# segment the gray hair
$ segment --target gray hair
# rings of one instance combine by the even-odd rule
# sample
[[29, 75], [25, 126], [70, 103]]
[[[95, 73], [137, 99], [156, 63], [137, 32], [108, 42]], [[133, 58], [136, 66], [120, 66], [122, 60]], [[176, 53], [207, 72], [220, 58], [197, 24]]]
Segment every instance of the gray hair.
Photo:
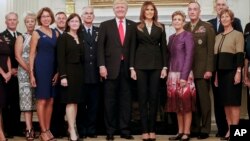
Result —
[[[224, 0], [226, 6], [228, 6], [228, 1], [226, 0]], [[218, 1], [219, 0], [215, 0], [215, 6], [216, 4]]]
[[89, 8], [92, 9], [94, 15], [94, 10], [93, 6], [89, 6], [91, 5], [84, 7], [82, 8], [82, 12], [81, 16], [87, 11], [85, 10]]
[[15, 12], [10, 12], [5, 15], [5, 20], [7, 20], [10, 15], [15, 15], [17, 18], [18, 20], [18, 14]]
[[24, 12], [23, 15], [23, 19], [25, 22], [26, 18], [28, 18], [29, 17], [34, 19], [35, 21], [36, 19], [36, 14], [35, 13], [31, 11], [26, 11], [28, 12]]

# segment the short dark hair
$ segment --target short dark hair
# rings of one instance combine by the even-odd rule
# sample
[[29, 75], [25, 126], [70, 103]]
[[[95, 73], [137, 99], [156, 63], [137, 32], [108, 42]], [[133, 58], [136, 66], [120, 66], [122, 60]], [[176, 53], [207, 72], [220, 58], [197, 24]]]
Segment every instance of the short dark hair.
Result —
[[60, 11], [56, 13], [55, 16], [63, 14], [64, 15], [67, 17], [66, 13], [62, 11]]
[[44, 11], [48, 12], [52, 20], [50, 24], [50, 25], [54, 23], [55, 21], [54, 15], [52, 11], [49, 7], [44, 7], [40, 9], [37, 14], [37, 19], [38, 25], [42, 25], [41, 20], [40, 22], [41, 18], [41, 17]]

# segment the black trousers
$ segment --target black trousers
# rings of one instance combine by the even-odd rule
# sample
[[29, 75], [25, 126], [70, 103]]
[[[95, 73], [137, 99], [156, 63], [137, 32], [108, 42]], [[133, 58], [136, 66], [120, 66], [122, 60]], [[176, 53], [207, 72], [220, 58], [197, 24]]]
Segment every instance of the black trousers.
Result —
[[17, 135], [19, 136], [22, 132], [21, 126], [20, 115], [21, 114], [20, 109], [19, 102], [20, 104], [19, 97], [19, 92], [18, 81], [17, 77], [13, 77], [13, 75], [8, 83], [7, 82], [6, 89], [6, 104], [3, 110], [3, 119], [4, 129], [8, 135]]
[[247, 107], [249, 119], [249, 124], [250, 122], [250, 98], [249, 87], [247, 87]]
[[119, 76], [115, 79], [108, 79], [104, 80], [104, 119], [106, 127], [106, 130], [107, 134], [115, 134], [116, 129], [119, 129], [121, 134], [130, 134], [129, 123], [130, 125], [131, 113], [131, 100], [132, 102], [131, 96], [130, 83], [129, 83], [131, 79], [126, 75], [125, 71], [128, 71], [124, 65], [124, 63], [121, 63]]
[[218, 131], [218, 134], [222, 136], [223, 136], [227, 133], [228, 129], [228, 126], [225, 113], [224, 108], [224, 104], [223, 106], [222, 100], [218, 91], [218, 87], [215, 87], [214, 83], [215, 77], [215, 73], [213, 73], [211, 80], [211, 84], [213, 93], [214, 101], [214, 106], [215, 118]]
[[83, 136], [88, 135], [94, 135], [96, 134], [97, 116], [99, 101], [99, 91], [100, 87], [98, 83], [96, 84], [85, 84], [84, 97], [84, 103], [78, 104], [77, 121], [77, 126], [79, 134]]
[[194, 82], [195, 82], [196, 89], [197, 95], [196, 93], [197, 99], [197, 111], [193, 113], [192, 122], [192, 127], [191, 131], [195, 133], [205, 133], [209, 134], [211, 130], [211, 101], [209, 93], [210, 85], [210, 80], [206, 80], [202, 78], [195, 78]]
[[159, 92], [160, 76], [161, 70], [136, 70], [137, 78], [138, 99], [139, 103], [140, 111], [140, 115], [142, 127], [142, 132], [144, 133], [155, 132], [155, 127], [157, 111], [158, 103]]
[[54, 135], [55, 136], [62, 136], [66, 135], [67, 132], [66, 127], [66, 122], [64, 118], [65, 118], [66, 110], [65, 112], [66, 106], [66, 104], [62, 103], [61, 104], [60, 95], [60, 87], [61, 87], [59, 83], [57, 86], [56, 84], [56, 95], [54, 99], [53, 107], [53, 111], [51, 119], [51, 131]]

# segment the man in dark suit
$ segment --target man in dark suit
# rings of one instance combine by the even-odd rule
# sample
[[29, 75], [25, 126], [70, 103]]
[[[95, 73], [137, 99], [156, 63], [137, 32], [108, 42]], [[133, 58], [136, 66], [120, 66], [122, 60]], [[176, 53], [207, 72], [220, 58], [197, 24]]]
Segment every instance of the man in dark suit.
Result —
[[245, 54], [246, 52], [245, 56], [244, 71], [244, 76], [243, 74], [244, 78], [244, 83], [247, 87], [247, 107], [249, 119], [250, 121], [250, 96], [249, 89], [250, 85], [249, 72], [250, 60], [249, 62], [250, 58], [250, 23], [246, 23], [248, 24], [246, 25], [244, 30], [245, 46]]
[[[59, 83], [56, 86], [56, 95], [54, 99], [53, 107], [53, 111], [51, 119], [51, 131], [56, 138], [61, 138], [65, 136], [66, 136], [66, 129], [64, 117], [65, 117], [65, 104], [62, 104], [60, 100], [60, 87], [61, 87]], [[67, 15], [63, 12], [59, 11], [61, 12], [57, 12], [55, 16], [55, 21], [56, 25], [55, 30], [61, 35], [62, 35], [66, 27], [66, 25]]]
[[[215, 71], [211, 79], [211, 83], [213, 92], [214, 102], [214, 106], [215, 118], [218, 131], [216, 135], [218, 137], [224, 137], [228, 130], [228, 127], [225, 114], [224, 107], [222, 104], [221, 100], [218, 93], [218, 87], [215, 87], [214, 83], [215, 77]], [[215, 7], [217, 13], [217, 17], [208, 21], [208, 22], [212, 24], [216, 35], [223, 32], [224, 30], [224, 28], [220, 22], [220, 19], [219, 19], [221, 11], [224, 9], [228, 8], [227, 1], [228, 0], [216, 0], [215, 3], [216, 4]], [[239, 31], [242, 32], [243, 32], [241, 24], [241, 22], [238, 18], [234, 18], [234, 20], [232, 24], [234, 29]]]
[[204, 139], [208, 138], [211, 130], [211, 102], [209, 93], [210, 83], [210, 79], [212, 75], [212, 71], [214, 70], [213, 65], [214, 48], [215, 38], [215, 34], [212, 25], [199, 19], [200, 13], [201, 12], [199, 2], [191, 2], [188, 6], [188, 14], [190, 21], [184, 27], [184, 29], [193, 33], [195, 45], [195, 50], [193, 67], [194, 79], [197, 92], [197, 111], [193, 113], [192, 127], [191, 131], [193, 135], [198, 137], [198, 139]]
[[113, 10], [115, 15], [114, 19], [103, 22], [100, 26], [98, 41], [98, 57], [97, 55], [99, 70], [100, 74], [103, 79], [104, 83], [104, 118], [106, 127], [107, 135], [107, 140], [114, 140], [115, 131], [119, 128], [121, 136], [120, 138], [133, 139], [130, 133], [129, 127], [131, 115], [131, 95], [129, 81], [130, 81], [129, 68], [129, 49], [135, 46], [135, 33], [134, 29], [135, 23], [125, 18], [126, 13], [128, 8], [127, 5], [128, 5], [126, 0], [115, 0], [113, 6]]
[[7, 84], [6, 105], [4, 109], [3, 110], [3, 121], [6, 133], [7, 133], [6, 137], [11, 138], [13, 138], [13, 136], [18, 136], [22, 135], [22, 133], [20, 128], [21, 124], [20, 119], [20, 113], [21, 115], [19, 104], [19, 95], [17, 73], [18, 63], [16, 59], [15, 60], [14, 47], [17, 35], [21, 35], [22, 34], [16, 31], [16, 30], [18, 22], [18, 17], [17, 13], [13, 12], [9, 12], [5, 17], [5, 21], [7, 28], [6, 30], [1, 33], [7, 42], [7, 43], [10, 48], [11, 52], [10, 56], [11, 62], [11, 72], [12, 76], [10, 80]]
[[93, 26], [94, 15], [94, 11], [93, 7], [89, 6], [83, 8], [83, 11], [81, 16], [83, 24], [83, 29], [82, 29], [84, 37], [84, 50], [85, 54], [84, 63], [85, 73], [84, 78], [85, 76], [84, 98], [84, 102], [83, 104], [79, 104], [78, 109], [77, 120], [78, 130], [80, 137], [84, 137], [97, 138], [96, 131], [97, 115], [99, 99], [99, 82], [100, 78], [99, 73], [99, 69], [97, 65], [97, 40], [98, 36], [99, 28], [95, 26]]

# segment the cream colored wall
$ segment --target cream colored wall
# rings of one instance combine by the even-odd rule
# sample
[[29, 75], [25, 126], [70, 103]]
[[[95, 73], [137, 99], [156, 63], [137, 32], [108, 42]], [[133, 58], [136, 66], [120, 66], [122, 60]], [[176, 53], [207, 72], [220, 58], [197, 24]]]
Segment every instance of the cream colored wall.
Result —
[[0, 28], [0, 32], [4, 30], [5, 28], [4, 24], [5, 25], [4, 21], [5, 23], [5, 14], [7, 10], [7, 0], [1, 0], [0, 3], [1, 7], [0, 8], [0, 14], [1, 12], [0, 17], [0, 21], [1, 25]]

